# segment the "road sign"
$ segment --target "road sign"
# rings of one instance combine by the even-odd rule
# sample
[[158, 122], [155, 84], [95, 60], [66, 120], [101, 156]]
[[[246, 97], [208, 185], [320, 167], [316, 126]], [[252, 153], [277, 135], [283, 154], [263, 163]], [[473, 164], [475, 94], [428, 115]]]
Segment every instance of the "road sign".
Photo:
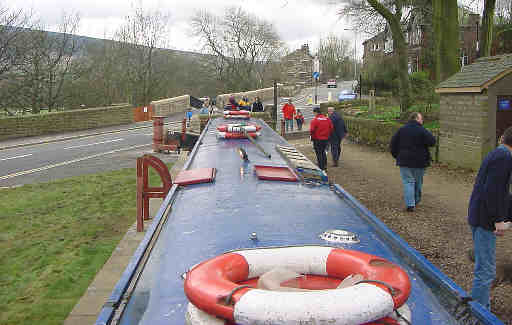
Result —
[[319, 72], [313, 72], [313, 78], [315, 79], [319, 79]]

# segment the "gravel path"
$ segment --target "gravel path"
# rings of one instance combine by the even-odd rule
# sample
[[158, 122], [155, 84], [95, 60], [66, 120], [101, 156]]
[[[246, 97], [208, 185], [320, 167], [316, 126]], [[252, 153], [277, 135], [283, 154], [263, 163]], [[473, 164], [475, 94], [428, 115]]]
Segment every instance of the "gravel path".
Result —
[[[340, 167], [331, 167], [331, 161], [329, 156], [328, 173], [330, 180], [342, 186], [412, 246], [426, 257], [465, 290], [469, 292], [471, 287], [473, 264], [468, 258], [468, 252], [472, 245], [471, 234], [466, 219], [468, 202], [476, 173], [463, 170], [455, 170], [440, 166], [428, 167], [424, 180], [422, 202], [413, 213], [405, 212], [399, 170], [390, 154], [371, 147], [345, 142]], [[492, 292], [492, 311], [507, 324], [512, 325], [512, 243], [512, 230], [503, 237], [498, 239], [497, 258], [499, 280]], [[291, 142], [300, 150], [316, 163], [316, 158], [309, 139]]]

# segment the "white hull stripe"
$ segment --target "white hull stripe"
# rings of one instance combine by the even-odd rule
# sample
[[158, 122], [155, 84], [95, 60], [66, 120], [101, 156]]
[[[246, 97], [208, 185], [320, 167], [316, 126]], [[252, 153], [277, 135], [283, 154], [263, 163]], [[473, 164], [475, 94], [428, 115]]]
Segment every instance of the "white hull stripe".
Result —
[[[264, 324], [300, 324], [307, 321], [315, 320], [317, 324], [362, 324], [382, 318], [393, 312], [394, 304], [390, 295], [382, 289], [370, 284], [361, 284], [343, 289], [304, 292], [279, 292], [255, 289], [244, 294], [236, 305], [234, 317], [237, 324], [243, 325]], [[303, 306], [308, 308], [298, 307]]]
[[234, 252], [244, 257], [249, 266], [249, 278], [258, 277], [278, 266], [295, 272], [301, 274], [327, 275], [326, 267], [327, 265], [327, 259], [332, 250], [332, 247], [310, 246], [303, 247], [269, 248], [268, 249], [248, 250]]

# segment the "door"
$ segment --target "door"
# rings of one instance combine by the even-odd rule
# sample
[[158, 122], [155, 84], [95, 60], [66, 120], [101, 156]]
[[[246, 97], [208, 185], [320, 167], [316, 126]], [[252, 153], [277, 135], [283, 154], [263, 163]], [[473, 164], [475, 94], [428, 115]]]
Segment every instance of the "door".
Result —
[[497, 144], [500, 137], [508, 127], [512, 126], [512, 95], [508, 96], [498, 96], [497, 99], [496, 127], [496, 138]]

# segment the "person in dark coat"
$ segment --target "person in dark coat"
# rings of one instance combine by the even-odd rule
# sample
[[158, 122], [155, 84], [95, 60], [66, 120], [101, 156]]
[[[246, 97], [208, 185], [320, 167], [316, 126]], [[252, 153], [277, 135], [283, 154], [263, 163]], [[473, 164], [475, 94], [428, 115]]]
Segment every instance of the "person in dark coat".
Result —
[[408, 123], [403, 126], [393, 135], [390, 145], [390, 149], [392, 156], [396, 159], [396, 163], [400, 168], [400, 174], [402, 179], [404, 191], [404, 197], [407, 209], [410, 212], [414, 211], [415, 207], [421, 200], [423, 178], [425, 170], [430, 164], [431, 159], [428, 147], [435, 145], [436, 141], [435, 137], [427, 130], [423, 126], [423, 118], [420, 113], [415, 112], [410, 115]]
[[254, 102], [252, 106], [252, 112], [263, 112], [263, 106], [261, 101], [259, 97], [256, 97]]
[[473, 284], [471, 294], [472, 298], [490, 310], [490, 292], [491, 286], [496, 276], [496, 236], [502, 236], [507, 228], [511, 219], [510, 211], [511, 207], [511, 195], [510, 190], [512, 171], [512, 126], [504, 132], [500, 145], [485, 157], [478, 172], [470, 199], [468, 210], [468, 221], [472, 232], [474, 255], [475, 259]]
[[232, 107], [231, 108], [230, 110], [238, 110], [238, 105], [239, 107], [238, 103], [237, 103], [234, 95], [230, 95], [228, 100], [229, 104], [228, 106]]
[[334, 129], [330, 136], [329, 141], [331, 147], [331, 151], [333, 162], [333, 167], [337, 167], [341, 152], [341, 143], [348, 134], [345, 123], [342, 117], [335, 111], [333, 107], [328, 107], [328, 114], [331, 121], [333, 125]]

